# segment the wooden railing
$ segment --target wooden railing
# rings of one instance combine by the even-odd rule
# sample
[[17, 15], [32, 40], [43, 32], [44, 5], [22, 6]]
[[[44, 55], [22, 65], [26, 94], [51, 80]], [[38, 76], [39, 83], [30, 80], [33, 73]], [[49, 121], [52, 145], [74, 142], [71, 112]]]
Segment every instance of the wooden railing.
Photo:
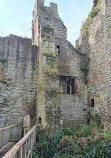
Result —
[[15, 141], [16, 142], [20, 140], [21, 139], [22, 129], [20, 125], [11, 125], [13, 126], [9, 126], [4, 128], [0, 128], [0, 148], [1, 148], [9, 142], [11, 141]]
[[36, 142], [36, 130], [37, 126], [35, 125], [17, 144], [15, 144], [15, 146], [5, 154], [2, 158], [32, 158], [33, 150], [33, 148]]

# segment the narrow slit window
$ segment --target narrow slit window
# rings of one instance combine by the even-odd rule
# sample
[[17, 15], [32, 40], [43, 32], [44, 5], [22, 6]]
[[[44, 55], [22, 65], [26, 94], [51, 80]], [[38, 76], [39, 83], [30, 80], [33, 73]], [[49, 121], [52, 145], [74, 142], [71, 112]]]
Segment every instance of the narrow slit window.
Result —
[[67, 79], [67, 94], [70, 94], [70, 79]]
[[91, 107], [94, 107], [94, 99], [91, 99]]
[[72, 79], [71, 82], [72, 90], [72, 94], [75, 94], [75, 79]]
[[40, 116], [38, 119], [38, 124], [41, 124], [42, 122], [42, 120]]
[[70, 94], [70, 86], [67, 85], [67, 94]]
[[59, 56], [60, 52], [60, 47], [61, 46], [57, 45], [57, 53]]

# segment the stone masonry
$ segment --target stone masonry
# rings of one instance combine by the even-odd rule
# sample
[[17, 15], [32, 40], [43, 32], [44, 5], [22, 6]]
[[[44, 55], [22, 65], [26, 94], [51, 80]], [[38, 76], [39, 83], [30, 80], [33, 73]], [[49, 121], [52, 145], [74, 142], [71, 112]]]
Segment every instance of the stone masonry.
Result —
[[87, 122], [89, 114], [93, 115], [98, 112], [104, 122], [111, 121], [111, 109], [110, 105], [111, 101], [111, 96], [110, 92], [111, 86], [110, 80], [111, 76], [111, 64], [110, 60], [111, 52], [111, 4], [110, 0], [99, 0], [94, 3], [92, 10], [82, 28], [80, 37], [76, 42], [76, 49], [67, 39], [67, 29], [59, 16], [57, 4], [51, 2], [49, 6], [44, 6], [44, 0], [36, 0], [33, 13], [32, 28], [32, 39], [24, 38], [18, 36], [12, 35], [5, 37], [0, 37], [0, 67], [5, 75], [0, 82], [0, 127], [20, 123], [22, 124], [23, 118], [26, 114], [30, 114], [33, 125], [35, 123], [42, 123], [43, 127], [50, 126], [66, 126], [72, 124], [80, 125]]
[[[82, 123], [86, 123], [87, 107], [87, 91], [83, 78], [83, 74], [81, 70], [81, 65], [83, 64], [85, 56], [83, 53], [79, 53], [72, 45], [71, 43], [67, 41], [67, 29], [62, 21], [59, 16], [57, 6], [55, 3], [50, 3], [49, 7], [45, 6], [44, 5], [44, 0], [37, 0], [34, 7], [32, 25], [32, 42], [39, 47], [38, 59], [40, 58], [38, 64], [40, 68], [38, 68], [38, 79], [39, 81], [42, 75], [43, 76], [44, 72], [41, 68], [43, 64], [48, 62], [50, 56], [50, 63], [52, 59], [55, 55], [55, 60], [52, 62], [57, 62], [57, 66], [55, 66], [55, 70], [49, 70], [56, 73], [56, 78], [54, 78], [54, 74], [53, 73], [52, 78], [48, 78], [50, 82], [49, 87], [48, 87], [51, 91], [47, 92], [43, 90], [45, 94], [42, 95], [43, 103], [40, 104], [40, 102], [38, 98], [40, 96], [37, 96], [37, 120], [39, 117], [43, 119], [42, 120], [45, 127], [49, 121], [49, 124], [65, 125], [66, 124], [73, 123], [77, 123], [78, 121], [78, 125]], [[68, 77], [73, 77], [77, 78], [77, 94], [73, 95], [70, 95], [65, 92], [67, 91], [61, 93], [60, 91], [62, 91], [63, 87], [56, 88], [55, 90], [54, 85], [60, 78], [66, 78]], [[57, 49], [58, 45], [60, 49], [60, 54], [58, 54]], [[66, 82], [64, 86], [66, 90]], [[57, 102], [57, 105], [55, 105], [55, 102]], [[43, 74], [41, 75], [40, 74], [41, 72]], [[45, 30], [42, 28], [46, 28]], [[50, 95], [49, 97], [49, 93], [51, 93]], [[41, 51], [42, 48], [42, 53]], [[52, 84], [52, 89], [51, 87]]]
[[38, 50], [36, 46], [32, 46], [32, 42], [31, 39], [24, 38], [13, 35], [9, 35], [11, 36], [4, 37], [0, 37], [0, 65], [3, 65], [4, 72], [6, 75], [4, 79], [0, 83], [0, 127], [2, 127], [7, 126], [11, 124], [22, 123], [23, 117], [24, 115], [28, 113], [30, 114], [32, 118], [32, 122], [35, 123], [35, 119], [36, 101], [36, 97], [37, 93], [36, 89], [37, 85], [37, 54]]
[[[109, 0], [99, 0], [97, 5], [95, 9], [96, 10], [92, 9], [93, 16], [92, 17], [90, 13], [88, 18], [82, 28], [81, 34], [79, 38], [76, 42], [76, 49], [77, 49], [81, 52], [82, 52], [88, 56], [90, 60], [88, 67], [89, 67], [88, 80], [88, 85], [87, 83], [88, 89], [88, 106], [91, 112], [91, 114], [98, 113], [101, 115], [103, 121], [106, 122], [110, 122], [111, 120], [111, 84], [110, 80], [111, 76], [111, 29], [111, 1]], [[94, 107], [91, 107], [91, 99], [94, 99]]]

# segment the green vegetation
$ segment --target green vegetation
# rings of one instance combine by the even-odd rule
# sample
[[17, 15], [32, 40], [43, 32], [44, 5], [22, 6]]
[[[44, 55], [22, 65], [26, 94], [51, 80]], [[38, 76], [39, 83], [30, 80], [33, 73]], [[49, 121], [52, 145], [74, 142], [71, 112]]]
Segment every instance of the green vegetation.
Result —
[[[47, 48], [46, 50], [40, 53], [39, 58], [39, 62], [40, 62], [38, 70], [38, 77], [37, 90], [38, 96], [37, 98], [38, 106], [43, 107], [43, 106], [46, 107], [45, 111], [43, 115], [48, 124], [49, 124], [50, 121], [50, 124], [56, 126], [59, 122], [59, 116], [55, 117], [54, 114], [58, 114], [60, 113], [59, 106], [61, 103], [60, 99], [60, 95], [62, 92], [61, 88], [62, 89], [59, 85], [59, 79], [58, 64], [58, 59], [55, 53], [55, 51], [53, 52], [54, 51], [47, 51]], [[46, 106], [49, 104], [49, 99], [51, 103], [52, 101], [52, 105], [50, 106]], [[53, 112], [53, 116], [52, 114]], [[55, 47], [54, 49], [55, 50]]]
[[2, 62], [2, 64], [6, 63], [6, 59], [5, 58], [1, 58], [3, 59], [0, 59], [0, 62]]
[[97, 15], [98, 11], [98, 5], [94, 7], [93, 7], [90, 13], [89, 14], [89, 18], [92, 18]]
[[87, 76], [89, 71], [88, 66], [89, 65], [84, 65], [81, 67], [81, 71], [84, 72], [84, 83], [87, 84], [88, 82]]
[[98, 0], [97, 6], [93, 7], [91, 11], [88, 16], [87, 20], [83, 23], [82, 28], [82, 30], [81, 30], [84, 35], [87, 31], [87, 28], [89, 24], [93, 17], [94, 17], [98, 14], [99, 8], [99, 2]]
[[[87, 84], [88, 83], [89, 62], [90, 62], [90, 58], [87, 55], [85, 57], [84, 65], [81, 66], [81, 70], [83, 72], [84, 76], [83, 76], [84, 84]], [[87, 53], [86, 53], [87, 54]]]
[[90, 134], [91, 130], [90, 132], [90, 127], [85, 125], [83, 125], [81, 129], [80, 129], [76, 132], [75, 133], [76, 136], [79, 137], [86, 137], [90, 135], [91, 133]]
[[64, 129], [63, 130], [63, 134], [69, 136], [73, 135], [74, 133], [70, 128], [66, 128]]
[[99, 114], [96, 113], [92, 120], [91, 120], [89, 125], [84, 125], [78, 129], [74, 125], [74, 129], [73, 127], [61, 129], [55, 129], [55, 131], [45, 130], [43, 136], [43, 132], [39, 135], [39, 139], [37, 141], [36, 147], [36, 151], [33, 157], [34, 158], [75, 158], [73, 157], [80, 158], [110, 158], [111, 156], [111, 129], [107, 129], [102, 125], [101, 120]]

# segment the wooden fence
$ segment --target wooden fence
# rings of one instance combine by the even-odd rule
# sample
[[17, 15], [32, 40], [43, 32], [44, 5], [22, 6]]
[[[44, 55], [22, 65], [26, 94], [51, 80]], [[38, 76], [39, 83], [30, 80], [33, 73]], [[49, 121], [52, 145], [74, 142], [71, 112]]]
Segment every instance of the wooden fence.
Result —
[[36, 142], [36, 131], [37, 125], [35, 125], [17, 144], [15, 144], [15, 146], [6, 153], [2, 158], [32, 158], [33, 150], [34, 146]]
[[16, 142], [20, 140], [22, 136], [22, 129], [20, 125], [12, 125], [14, 126], [9, 126], [4, 128], [0, 128], [0, 148], [1, 148], [9, 142], [14, 141], [12, 142]]

